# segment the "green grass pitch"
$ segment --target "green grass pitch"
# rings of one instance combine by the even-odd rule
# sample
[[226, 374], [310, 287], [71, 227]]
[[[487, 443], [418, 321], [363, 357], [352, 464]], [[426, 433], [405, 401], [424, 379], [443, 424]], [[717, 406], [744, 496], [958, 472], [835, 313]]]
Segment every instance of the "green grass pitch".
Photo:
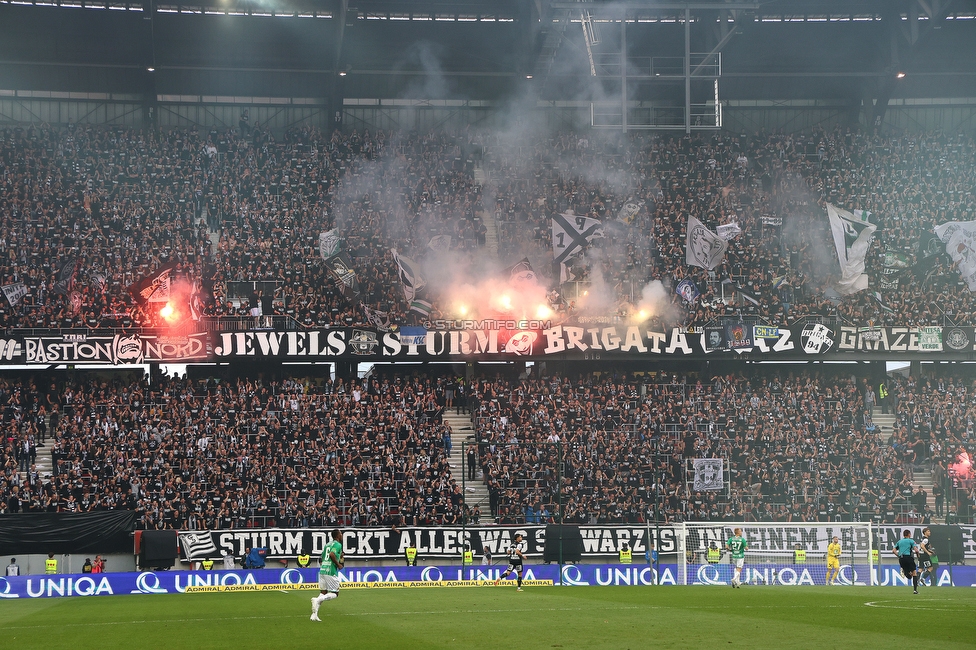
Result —
[[533, 587], [519, 593], [512, 587], [349, 590], [322, 606], [320, 624], [309, 621], [311, 591], [294, 591], [127, 596], [0, 601], [0, 636], [3, 648], [305, 648], [561, 648], [738, 647], [761, 648], [947, 648], [976, 646], [976, 590], [961, 588], [927, 588], [915, 597], [909, 588], [761, 587], [734, 589], [722, 587]]

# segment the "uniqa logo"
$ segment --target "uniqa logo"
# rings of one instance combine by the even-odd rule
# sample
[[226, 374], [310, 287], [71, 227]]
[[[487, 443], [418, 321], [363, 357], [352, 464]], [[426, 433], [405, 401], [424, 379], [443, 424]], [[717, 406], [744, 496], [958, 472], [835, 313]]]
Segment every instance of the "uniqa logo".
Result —
[[[290, 568], [283, 571], [282, 572], [279, 580], [280, 584], [304, 584], [304, 579], [300, 571], [294, 568]], [[298, 579], [295, 579], [296, 575]]]
[[572, 565], [564, 565], [562, 569], [562, 582], [564, 585], [575, 586], [587, 586], [591, 583], [582, 579], [582, 573], [578, 566]]
[[726, 583], [720, 579], [719, 569], [716, 566], [708, 564], [704, 564], [699, 567], [697, 573], [697, 579], [698, 583], [710, 585], [725, 585]]
[[[439, 581], [443, 580], [443, 575], [439, 568], [435, 566], [428, 566], [423, 569], [421, 573], [421, 581]], [[433, 576], [436, 571], [436, 577]]]
[[136, 585], [137, 589], [130, 592], [131, 593], [159, 594], [168, 593], [168, 590], [160, 586], [160, 581], [158, 576], [153, 572], [141, 572], [136, 579]]
[[6, 598], [8, 599], [17, 598], [21, 597], [17, 594], [11, 594], [10, 592], [11, 586], [9, 582], [6, 578], [0, 577], [0, 584], [4, 588], [0, 592], [0, 598]]

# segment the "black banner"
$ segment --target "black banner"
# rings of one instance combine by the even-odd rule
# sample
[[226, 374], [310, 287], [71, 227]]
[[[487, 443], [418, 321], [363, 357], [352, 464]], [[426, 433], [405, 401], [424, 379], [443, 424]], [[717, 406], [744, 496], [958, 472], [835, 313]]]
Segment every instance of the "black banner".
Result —
[[[344, 553], [349, 559], [404, 559], [406, 548], [413, 543], [417, 549], [419, 562], [461, 557], [465, 543], [469, 545], [477, 557], [482, 557], [486, 548], [492, 556], [499, 559], [513, 542], [516, 534], [522, 534], [527, 557], [542, 558], [546, 547], [547, 527], [543, 525], [487, 526], [472, 527], [346, 528], [342, 529]], [[239, 558], [247, 547], [268, 549], [267, 559], [294, 559], [302, 550], [318, 558], [330, 538], [330, 529], [251, 529], [204, 531], [180, 533], [194, 537], [192, 544], [181, 543], [181, 557], [187, 560], [214, 559], [225, 553]], [[581, 556], [585, 558], [615, 557], [625, 544], [637, 554], [644, 554], [648, 541], [655, 541], [655, 548], [663, 554], [674, 553], [679, 547], [675, 526], [634, 525], [590, 526], [578, 526]], [[809, 552], [824, 558], [831, 535], [845, 535], [851, 524], [839, 523], [771, 523], [755, 524], [755, 530], [746, 525], [752, 551], [790, 554], [797, 544]], [[922, 525], [874, 525], [872, 546], [889, 555], [894, 544], [908, 527], [916, 539], [921, 539]], [[963, 541], [954, 558], [976, 558], [976, 526], [956, 526]], [[689, 528], [687, 547], [698, 551], [706, 549], [705, 528]], [[730, 532], [726, 524], [717, 522], [708, 529], [717, 539]], [[200, 549], [188, 557], [187, 549]], [[940, 549], [943, 561], [949, 561]]]
[[98, 364], [125, 365], [155, 362], [173, 362], [205, 360], [211, 357], [208, 334], [204, 333], [192, 333], [187, 335], [137, 334], [98, 335], [94, 334], [65, 334], [49, 336], [31, 336], [10, 340], [0, 339], [0, 349], [7, 350], [13, 345], [13, 353], [4, 355], [3, 362], [30, 365], [71, 364], [75, 365]]
[[[418, 335], [411, 327], [409, 338], [397, 332], [384, 332], [371, 328], [340, 328], [319, 330], [230, 332], [215, 334], [212, 342], [215, 358], [242, 358], [321, 359], [350, 356], [368, 360], [405, 360], [443, 358], [479, 359], [558, 358], [574, 359], [686, 357], [729, 354], [710, 346], [704, 329], [673, 328], [667, 331], [656, 331], [635, 325], [555, 325], [542, 321], [434, 321]], [[765, 336], [753, 337], [753, 326], [738, 324], [739, 338], [735, 352], [768, 355], [814, 356], [826, 354], [836, 349], [836, 337], [829, 327], [819, 324], [789, 328], [763, 327]]]
[[101, 553], [132, 553], [133, 541], [131, 535], [137, 515], [135, 511], [121, 510], [110, 510], [87, 513], [37, 513], [9, 514], [0, 516], [0, 555], [57, 553], [77, 554], [86, 552]]
[[831, 327], [818, 323], [786, 327], [734, 323], [723, 327], [673, 328], [662, 332], [635, 325], [605, 324], [554, 324], [544, 321], [433, 321], [425, 327], [405, 327], [398, 331], [385, 331], [376, 327], [191, 333], [187, 335], [70, 333], [0, 338], [0, 364], [36, 365], [69, 364], [75, 365], [100, 364], [120, 365], [249, 359], [292, 361], [325, 361], [345, 358], [358, 361], [491, 360], [543, 359], [592, 360], [719, 359], [723, 357], [798, 360], [821, 358], [854, 352], [872, 355], [937, 358], [941, 355], [971, 358], [976, 349], [976, 330], [971, 327]]

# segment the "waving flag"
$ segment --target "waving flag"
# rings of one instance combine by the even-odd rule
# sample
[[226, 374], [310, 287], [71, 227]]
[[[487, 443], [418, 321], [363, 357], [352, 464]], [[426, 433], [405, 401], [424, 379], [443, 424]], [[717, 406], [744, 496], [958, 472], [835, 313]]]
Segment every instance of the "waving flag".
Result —
[[164, 303], [170, 301], [170, 289], [171, 275], [177, 266], [176, 262], [170, 262], [158, 268], [152, 273], [138, 280], [128, 287], [128, 291], [135, 301], [143, 306], [149, 303]]
[[945, 245], [945, 251], [956, 265], [958, 271], [961, 277], [966, 283], [971, 292], [976, 291], [976, 221], [968, 222], [949, 222], [935, 227], [935, 233]]
[[601, 221], [583, 216], [578, 216], [571, 213], [555, 214], [552, 219], [552, 241], [554, 260], [560, 263], [578, 254], [594, 239], [604, 237], [603, 225]]
[[348, 300], [353, 300], [359, 297], [360, 291], [356, 272], [347, 253], [341, 252], [325, 260], [326, 267], [339, 283], [343, 294]]
[[859, 210], [851, 212], [837, 208], [828, 202], [827, 213], [840, 267], [841, 277], [833, 284], [833, 288], [841, 295], [850, 295], [868, 288], [869, 278], [864, 272], [866, 255], [877, 226], [869, 221], [870, 212]]
[[701, 267], [711, 270], [718, 266], [723, 262], [728, 245], [727, 241], [711, 231], [695, 217], [689, 216], [687, 225], [686, 246], [686, 261], [688, 265]]
[[392, 255], [398, 267], [399, 277], [403, 286], [405, 297], [408, 302], [414, 300], [418, 293], [426, 287], [427, 283], [426, 279], [422, 273], [418, 264], [407, 256], [398, 254], [396, 250], [392, 249]]
[[342, 240], [339, 235], [338, 229], [334, 229], [320, 233], [319, 240], [319, 249], [322, 259], [327, 259], [334, 256], [339, 253], [342, 244]]

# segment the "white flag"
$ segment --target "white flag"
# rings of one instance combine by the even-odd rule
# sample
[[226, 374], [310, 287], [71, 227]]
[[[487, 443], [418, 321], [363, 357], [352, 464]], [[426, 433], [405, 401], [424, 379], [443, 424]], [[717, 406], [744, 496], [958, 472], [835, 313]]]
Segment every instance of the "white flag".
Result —
[[617, 220], [629, 224], [631, 223], [640, 211], [645, 202], [633, 199], [624, 203], [617, 215]]
[[601, 221], [583, 216], [579, 216], [572, 213], [555, 214], [552, 219], [552, 241], [554, 260], [561, 263], [582, 252], [583, 248], [594, 239], [604, 237], [603, 225]]
[[701, 267], [711, 270], [723, 263], [728, 242], [711, 231], [706, 227], [695, 217], [689, 215], [687, 227], [686, 248], [686, 261], [688, 265]]
[[704, 491], [719, 491], [723, 490], [725, 485], [724, 474], [724, 459], [720, 458], [695, 458], [693, 462], [694, 475], [693, 490], [697, 492]]
[[741, 234], [741, 229], [735, 221], [730, 223], [717, 226], [716, 230], [716, 234], [724, 240], [729, 241]]
[[319, 244], [320, 254], [323, 259], [328, 259], [338, 253], [341, 243], [341, 239], [337, 229], [333, 229], [328, 231], [320, 233], [319, 240]]
[[850, 295], [868, 288], [868, 277], [865, 273], [865, 258], [877, 226], [869, 221], [870, 212], [856, 210], [852, 213], [827, 203], [827, 213], [841, 271], [841, 278], [832, 286], [840, 295]]
[[436, 235], [429, 240], [428, 247], [430, 250], [436, 253], [448, 252], [450, 250], [452, 243], [452, 235]]
[[3, 292], [9, 303], [12, 307], [17, 305], [22, 298], [27, 294], [27, 288], [23, 282], [18, 282], [12, 284], [4, 285], [0, 288]]
[[961, 277], [966, 283], [971, 292], [976, 291], [976, 220], [967, 222], [949, 222], [935, 227], [935, 233], [946, 246], [946, 252], [956, 265]]
[[399, 268], [399, 275], [403, 288], [406, 300], [413, 301], [417, 294], [425, 288], [427, 283], [426, 279], [423, 275], [418, 264], [410, 258], [403, 255], [399, 255], [395, 249], [392, 249], [392, 255]]
[[184, 551], [184, 554], [187, 560], [194, 560], [212, 558], [218, 556], [218, 550], [209, 531], [203, 531], [196, 533], [179, 533], [179, 540]]

